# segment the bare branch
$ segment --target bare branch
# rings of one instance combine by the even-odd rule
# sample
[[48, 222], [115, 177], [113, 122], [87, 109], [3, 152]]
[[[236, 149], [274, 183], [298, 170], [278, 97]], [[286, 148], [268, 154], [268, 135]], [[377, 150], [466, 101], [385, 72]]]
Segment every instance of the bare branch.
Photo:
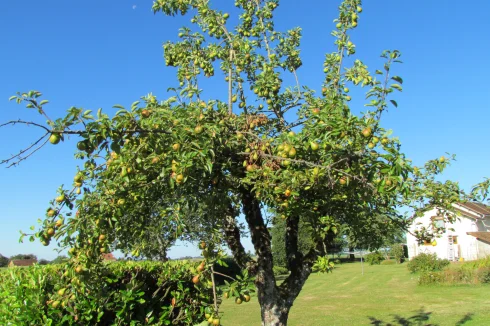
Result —
[[214, 274], [229, 278], [230, 279], [234, 281], [236, 281], [236, 279], [228, 275], [224, 274], [214, 271], [214, 269], [212, 269], [212, 273], [214, 273]]
[[14, 155], [7, 159], [0, 161], [0, 164], [4, 164], [7, 163], [16, 158], [21, 157], [21, 155], [27, 152], [32, 148], [38, 144], [41, 140], [49, 134], [49, 132], [47, 132], [35, 142], [28, 147], [20, 151], [18, 154]]
[[[46, 144], [49, 140], [49, 137], [45, 142], [36, 148], [30, 153], [24, 157], [19, 157], [19, 159], [15, 162], [14, 162], [7, 166], [7, 168], [18, 165], [20, 162], [30, 157], [31, 156]], [[43, 137], [44, 139], [44, 136]]]
[[9, 121], [0, 125], [0, 128], [10, 124], [14, 125], [19, 123], [20, 124], [32, 125], [43, 129], [47, 131], [48, 132], [52, 132], [52, 130], [51, 130], [45, 126], [44, 126], [40, 124], [28, 121], [18, 120], [11, 120], [13, 121]]
[[214, 269], [215, 268], [211, 267], [211, 276], [212, 282], [213, 294], [214, 304], [215, 312], [217, 315], [218, 311], [218, 304], [217, 300], [216, 285], [214, 275]]

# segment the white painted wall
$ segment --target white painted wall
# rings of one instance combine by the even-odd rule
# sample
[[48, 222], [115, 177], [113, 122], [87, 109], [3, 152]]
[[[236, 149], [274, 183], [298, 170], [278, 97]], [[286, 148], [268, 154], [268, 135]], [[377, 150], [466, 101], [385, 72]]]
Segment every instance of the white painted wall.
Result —
[[[445, 223], [446, 232], [440, 238], [436, 238], [437, 246], [418, 244], [416, 238], [409, 233], [407, 235], [407, 243], [409, 255], [409, 259], [411, 259], [420, 253], [436, 253], [439, 258], [448, 259], [449, 245], [448, 236], [457, 236], [457, 244], [453, 245], [455, 260], [461, 257], [465, 260], [474, 260], [490, 254], [490, 245], [481, 241], [477, 241], [475, 237], [466, 234], [467, 232], [476, 231], [490, 231], [490, 218], [483, 220], [477, 220], [473, 212], [466, 210], [453, 224]], [[415, 219], [410, 227], [410, 231], [412, 232], [422, 227], [431, 228], [431, 217], [437, 216], [437, 208], [425, 213], [424, 216]], [[451, 227], [455, 231], [449, 230]]]

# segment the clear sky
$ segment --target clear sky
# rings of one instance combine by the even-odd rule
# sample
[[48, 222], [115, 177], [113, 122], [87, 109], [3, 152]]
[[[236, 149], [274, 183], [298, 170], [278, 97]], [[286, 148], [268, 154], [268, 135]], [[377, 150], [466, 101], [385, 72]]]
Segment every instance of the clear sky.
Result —
[[[0, 6], [0, 123], [17, 118], [40, 121], [36, 113], [7, 100], [18, 91], [40, 90], [51, 103], [45, 108], [51, 117], [59, 117], [71, 106], [93, 109], [103, 108], [109, 113], [113, 104], [128, 105], [150, 92], [164, 99], [168, 87], [175, 85], [175, 69], [164, 67], [162, 43], [176, 38], [180, 26], [189, 25], [189, 17], [172, 18], [151, 12], [152, 0], [54, 0], [46, 1], [24, 0], [2, 0]], [[400, 107], [390, 110], [383, 124], [401, 138], [404, 151], [418, 164], [447, 152], [457, 154], [457, 160], [444, 176], [457, 181], [466, 189], [490, 174], [490, 152], [488, 127], [490, 120], [490, 67], [488, 63], [490, 48], [490, 2], [486, 0], [462, 1], [453, 0], [441, 1], [414, 0], [410, 1], [374, 0], [365, 1], [358, 28], [353, 35], [353, 41], [357, 46], [357, 56], [373, 70], [382, 67], [379, 55], [383, 49], [397, 49], [402, 51], [404, 64], [396, 68], [396, 73], [404, 78], [404, 92], [395, 96]], [[75, 138], [56, 146], [47, 146], [16, 168], [0, 167], [0, 253], [7, 256], [19, 253], [35, 253], [41, 258], [53, 259], [55, 245], [45, 248], [39, 242], [18, 244], [19, 229], [27, 231], [44, 212], [59, 185], [63, 183], [71, 184], [77, 163], [73, 158]], [[325, 53], [333, 50], [331, 32], [339, 0], [320, 0], [294, 1], [282, 0], [276, 12], [278, 28], [283, 30], [298, 26], [303, 28], [302, 56], [304, 65], [299, 72], [300, 83], [319, 89], [323, 78], [322, 65]], [[35, 128], [0, 128], [0, 158], [6, 158], [31, 142], [40, 133]], [[205, 93], [205, 97], [226, 97], [226, 84], [218, 77], [212, 91]], [[171, 250], [170, 257], [198, 254], [193, 247], [178, 246]], [[231, 0], [210, 1], [233, 13]], [[362, 98], [356, 98], [351, 102], [362, 110]]]

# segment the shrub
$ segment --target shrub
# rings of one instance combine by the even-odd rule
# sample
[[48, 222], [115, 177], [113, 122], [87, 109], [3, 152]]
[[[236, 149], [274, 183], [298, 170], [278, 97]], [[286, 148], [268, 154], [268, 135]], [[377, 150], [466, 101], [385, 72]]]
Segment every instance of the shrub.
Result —
[[466, 262], [462, 265], [462, 268], [471, 269], [477, 269], [481, 268], [490, 267], [490, 256], [487, 257], [482, 259]]
[[280, 266], [275, 266], [274, 265], [273, 270], [275, 276], [286, 275], [290, 272], [289, 271], [287, 268]]
[[430, 272], [441, 271], [451, 263], [446, 259], [438, 259], [435, 253], [432, 254], [422, 253], [415, 257], [408, 263], [407, 267], [411, 273], [424, 272]]
[[365, 256], [365, 260], [371, 265], [375, 265], [375, 264], [379, 265], [385, 258], [384, 257], [380, 252], [376, 251]]
[[478, 269], [476, 273], [479, 283], [483, 283], [485, 284], [490, 283], [490, 267], [482, 267]]
[[[212, 294], [206, 289], [198, 285], [196, 287], [191, 281], [196, 272], [196, 266], [187, 262], [117, 262], [103, 265], [97, 278], [91, 275], [75, 274], [65, 269], [66, 265], [50, 265], [44, 266], [36, 265], [26, 268], [13, 268], [0, 273], [0, 325], [135, 325], [150, 324], [167, 325], [172, 324], [193, 325], [202, 321], [211, 301]], [[175, 307], [171, 305], [175, 297]]]
[[404, 261], [405, 255], [405, 251], [404, 249], [405, 245], [401, 244], [394, 244], [390, 249], [390, 256], [394, 257], [396, 263], [401, 263]]
[[418, 285], [430, 285], [442, 283], [444, 280], [444, 276], [442, 272], [426, 271], [425, 271], [420, 274], [418, 281]]
[[396, 263], [396, 261], [395, 260], [387, 259], [388, 260], [384, 260], [379, 264], [384, 265], [395, 265]]

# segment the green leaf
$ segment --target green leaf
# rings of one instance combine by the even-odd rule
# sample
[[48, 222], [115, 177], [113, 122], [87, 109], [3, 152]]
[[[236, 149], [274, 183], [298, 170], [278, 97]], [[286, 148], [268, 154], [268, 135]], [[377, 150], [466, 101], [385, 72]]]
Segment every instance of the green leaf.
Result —
[[402, 87], [398, 84], [393, 84], [389, 87], [399, 90], [397, 91], [402, 91]]
[[14, 95], [15, 96], [11, 96], [9, 99], [9, 101], [13, 100], [17, 98], [18, 97]]
[[112, 107], [114, 108], [121, 109], [125, 110], [125, 108], [121, 105], [117, 104]]
[[141, 101], [136, 101], [132, 103], [131, 108], [133, 111], [137, 109], [137, 107], [140, 102]]
[[403, 79], [401, 77], [397, 76], [393, 76], [391, 79], [396, 81], [397, 82], [401, 84], [403, 84]]
[[398, 107], [398, 105], [396, 101], [394, 100], [390, 100], [391, 103], [396, 107]]

